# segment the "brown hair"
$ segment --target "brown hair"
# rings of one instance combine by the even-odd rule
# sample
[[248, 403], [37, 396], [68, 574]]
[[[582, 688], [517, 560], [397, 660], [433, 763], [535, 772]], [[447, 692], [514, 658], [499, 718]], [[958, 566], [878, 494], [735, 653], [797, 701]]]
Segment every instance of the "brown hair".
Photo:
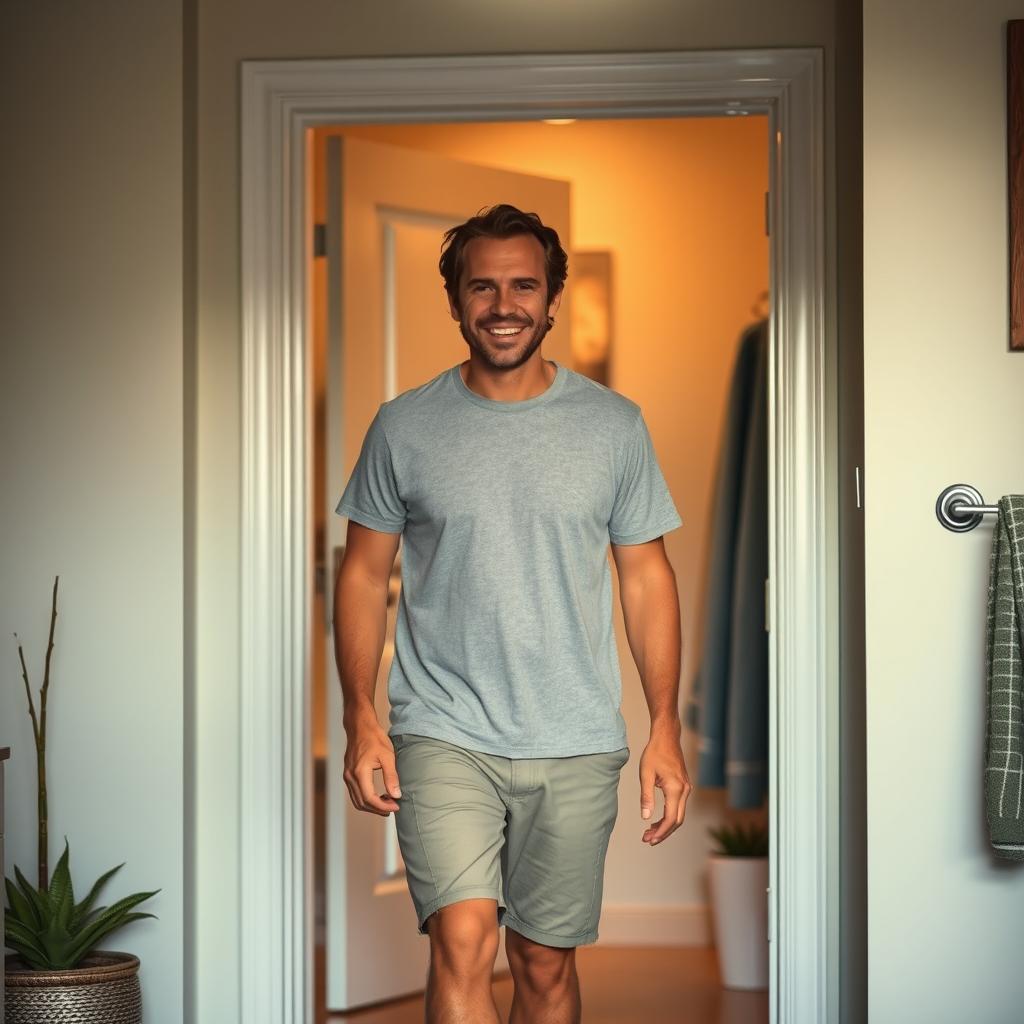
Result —
[[509, 204], [498, 204], [484, 209], [464, 223], [450, 229], [444, 235], [439, 266], [449, 298], [458, 309], [458, 286], [464, 264], [464, 248], [473, 238], [484, 237], [503, 239], [523, 234], [534, 235], [544, 248], [548, 303], [562, 288], [567, 275], [567, 255], [560, 243], [557, 232], [552, 228], [544, 225], [536, 213], [524, 212]]

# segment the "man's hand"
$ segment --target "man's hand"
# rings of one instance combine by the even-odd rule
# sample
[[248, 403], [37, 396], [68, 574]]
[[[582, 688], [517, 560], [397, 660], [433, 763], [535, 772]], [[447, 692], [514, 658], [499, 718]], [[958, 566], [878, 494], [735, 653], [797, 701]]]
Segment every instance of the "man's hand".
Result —
[[[382, 730], [375, 718], [366, 718], [346, 729], [348, 740], [344, 761], [343, 777], [349, 791], [352, 802], [357, 809], [387, 816], [399, 806], [395, 798], [401, 796], [394, 747], [387, 733]], [[374, 791], [373, 773], [378, 768], [383, 770], [383, 781], [387, 792], [377, 796]]]
[[640, 761], [641, 803], [642, 818], [649, 818], [654, 810], [654, 787], [662, 788], [664, 800], [664, 817], [645, 831], [641, 839], [653, 846], [665, 839], [683, 823], [686, 803], [692, 787], [685, 765], [680, 745], [678, 731], [653, 729]]

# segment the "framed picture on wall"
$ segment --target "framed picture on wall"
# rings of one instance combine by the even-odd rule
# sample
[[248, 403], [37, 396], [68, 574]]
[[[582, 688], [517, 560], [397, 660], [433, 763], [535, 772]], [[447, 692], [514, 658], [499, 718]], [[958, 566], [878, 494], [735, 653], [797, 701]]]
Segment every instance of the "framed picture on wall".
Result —
[[1024, 20], [1018, 19], [1007, 22], [1007, 127], [1009, 246], [1009, 291], [1010, 321], [1009, 342], [1011, 350], [1024, 351]]
[[571, 346], [574, 370], [609, 387], [612, 335], [612, 253], [607, 250], [574, 251], [570, 267], [569, 285], [572, 289]]

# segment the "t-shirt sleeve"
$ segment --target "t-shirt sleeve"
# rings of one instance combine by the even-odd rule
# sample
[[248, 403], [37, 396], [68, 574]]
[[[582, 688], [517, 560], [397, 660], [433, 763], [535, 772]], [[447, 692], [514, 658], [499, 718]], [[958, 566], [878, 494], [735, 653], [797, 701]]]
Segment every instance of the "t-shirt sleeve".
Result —
[[336, 507], [336, 512], [372, 529], [389, 533], [400, 533], [404, 529], [407, 513], [406, 506], [400, 494], [394, 468], [392, 453], [384, 428], [381, 408], [378, 408], [364, 438], [361, 450], [350, 478]]
[[682, 525], [681, 520], [656, 457], [650, 435], [642, 414], [639, 413], [620, 459], [620, 473], [611, 516], [608, 526], [610, 541], [615, 544], [637, 544], [652, 540]]

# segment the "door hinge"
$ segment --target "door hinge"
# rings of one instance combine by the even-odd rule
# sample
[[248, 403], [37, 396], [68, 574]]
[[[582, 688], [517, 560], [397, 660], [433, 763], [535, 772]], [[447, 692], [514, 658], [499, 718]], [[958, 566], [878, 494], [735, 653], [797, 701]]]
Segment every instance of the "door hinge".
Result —
[[770, 192], [765, 191], [765, 201], [764, 215], [765, 221], [765, 232], [766, 236], [770, 236], [771, 233], [770, 228]]
[[859, 511], [863, 509], [863, 500], [862, 487], [861, 470], [859, 466], [855, 466], [855, 489], [856, 507]]
[[314, 224], [313, 235], [313, 258], [319, 258], [325, 257], [327, 253], [327, 225], [323, 223]]
[[764, 613], [765, 631], [770, 633], [770, 605], [771, 596], [770, 579], [766, 578], [764, 582]]
[[772, 898], [772, 891], [770, 887], [766, 887], [767, 911], [766, 923], [767, 933], [767, 941], [772, 943], [774, 934], [774, 906]]

